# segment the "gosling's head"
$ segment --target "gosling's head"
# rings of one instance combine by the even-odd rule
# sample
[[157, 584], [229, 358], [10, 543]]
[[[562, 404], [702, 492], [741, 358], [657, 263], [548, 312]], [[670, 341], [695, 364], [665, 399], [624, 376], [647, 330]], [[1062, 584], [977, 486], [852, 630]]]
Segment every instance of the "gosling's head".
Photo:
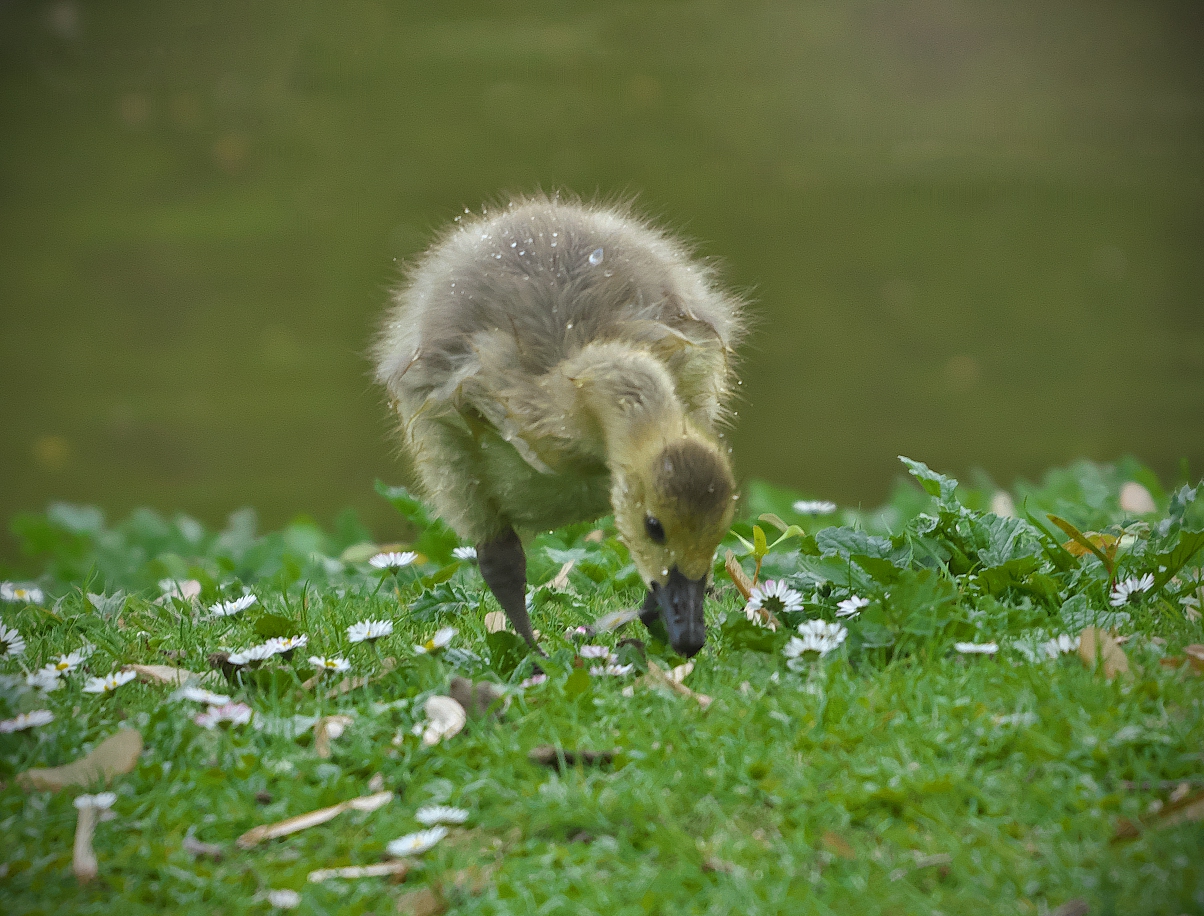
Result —
[[689, 434], [668, 440], [654, 436], [615, 471], [613, 506], [619, 535], [628, 548], [640, 574], [656, 598], [673, 650], [684, 657], [694, 656], [706, 641], [703, 599], [716, 548], [732, 524], [735, 507], [735, 481], [726, 455], [714, 444]]

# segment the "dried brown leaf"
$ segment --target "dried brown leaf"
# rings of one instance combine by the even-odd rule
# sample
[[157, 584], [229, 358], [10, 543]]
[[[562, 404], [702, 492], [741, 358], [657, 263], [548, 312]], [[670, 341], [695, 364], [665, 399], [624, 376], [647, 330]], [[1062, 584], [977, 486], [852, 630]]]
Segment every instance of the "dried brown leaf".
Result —
[[458, 676], [452, 679], [449, 686], [449, 695], [460, 704], [470, 716], [479, 717], [491, 712], [500, 717], [508, 703], [508, 698], [493, 684], [487, 681], [477, 682]]
[[423, 744], [434, 745], [459, 733], [465, 726], [467, 719], [466, 711], [462, 705], [450, 696], [435, 695], [428, 698], [424, 705], [424, 711], [427, 717], [427, 724], [422, 733]]
[[571, 750], [558, 748], [551, 745], [542, 745], [534, 748], [528, 753], [528, 757], [532, 762], [560, 770], [563, 760], [563, 766], [574, 766], [579, 763], [583, 765], [600, 765], [612, 762], [614, 757], [614, 751]]
[[725, 568], [733, 583], [746, 601], [750, 599], [753, 586], [732, 551], [728, 550], [725, 555]]
[[356, 879], [370, 877], [393, 877], [395, 881], [404, 880], [410, 868], [410, 863], [404, 860], [396, 860], [361, 866], [349, 866], [315, 870], [308, 873], [307, 880], [312, 883], [319, 883], [332, 879]]
[[1204, 821], [1204, 789], [1180, 797], [1161, 807], [1146, 823], [1135, 822], [1122, 818], [1118, 821], [1113, 841], [1131, 839], [1139, 835], [1142, 830], [1163, 829], [1183, 823]]
[[1114, 637], [1106, 631], [1096, 627], [1087, 627], [1080, 633], [1079, 655], [1085, 667], [1095, 669], [1098, 660], [1102, 665], [1105, 678], [1111, 680], [1119, 674], [1129, 678], [1133, 676], [1127, 657]]
[[224, 850], [221, 845], [199, 841], [193, 835], [189, 834], [184, 837], [181, 845], [183, 850], [195, 858], [204, 857], [220, 860], [224, 854]]
[[88, 787], [100, 779], [107, 783], [114, 776], [130, 772], [134, 769], [143, 747], [142, 735], [138, 731], [131, 729], [119, 729], [116, 733], [103, 741], [85, 756], [69, 764], [53, 768], [36, 768], [25, 771], [17, 776], [17, 782], [28, 791], [57, 791], [69, 785]]
[[485, 629], [487, 633], [502, 632], [507, 630], [509, 625], [507, 616], [504, 612], [498, 611], [486, 613], [484, 620]]
[[282, 837], [328, 822], [347, 810], [373, 811], [387, 803], [393, 798], [393, 792], [385, 791], [351, 799], [330, 807], [315, 810], [274, 823], [253, 828], [238, 838], [237, 845], [243, 849], [250, 849], [264, 840]]
[[550, 589], [561, 591], [567, 590], [570, 586], [569, 575], [575, 564], [575, 560], [569, 560], [563, 564], [560, 570], [557, 574], [547, 585]]
[[695, 692], [672, 677], [654, 661], [649, 658], [647, 674], [638, 682], [656, 686], [665, 687], [683, 696], [695, 700], [704, 711], [713, 701], [713, 697]]
[[398, 912], [410, 916], [440, 916], [448, 911], [449, 905], [438, 886], [429, 886], [409, 891], [398, 898], [396, 907]]
[[1050, 916], [1086, 916], [1090, 911], [1090, 906], [1086, 901], [1080, 898], [1074, 898], [1065, 902], [1050, 913]]
[[839, 834], [829, 829], [822, 835], [821, 840], [822, 845], [831, 853], [842, 858], [849, 860], [853, 860], [857, 857], [850, 844]]
[[314, 745], [317, 756], [323, 759], [329, 759], [331, 755], [330, 741], [338, 738], [354, 720], [351, 716], [343, 714], [337, 714], [320, 718], [314, 725]]
[[396, 659], [392, 657], [387, 657], [381, 660], [382, 668], [381, 674], [346, 678], [326, 693], [326, 699], [333, 699], [377, 681], [384, 677], [396, 667], [397, 663]]
[[152, 665], [130, 664], [124, 666], [123, 670], [134, 671], [142, 682], [152, 684], [163, 684], [171, 686], [181, 686], [190, 681], [197, 682], [215, 679], [216, 672], [210, 671], [203, 674], [180, 668], [164, 665]]

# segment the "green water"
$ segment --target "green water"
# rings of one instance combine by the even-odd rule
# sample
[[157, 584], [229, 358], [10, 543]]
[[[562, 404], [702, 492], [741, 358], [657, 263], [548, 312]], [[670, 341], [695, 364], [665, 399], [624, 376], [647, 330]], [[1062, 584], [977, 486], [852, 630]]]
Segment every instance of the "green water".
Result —
[[303, 511], [325, 522], [350, 503], [385, 537], [394, 529], [392, 510], [371, 492], [374, 478], [403, 479], [363, 352], [401, 262], [421, 249], [435, 227], [507, 189], [568, 188], [586, 194], [638, 193], [642, 209], [696, 239], [757, 302], [734, 441], [738, 471], [846, 502], [880, 502], [907, 454], [958, 475], [980, 466], [1001, 483], [1080, 456], [1106, 460], [1131, 452], [1170, 478], [1182, 457], [1204, 470], [1204, 78], [1201, 17], [1195, 4], [985, 2], [456, 4], [397, 3], [189, 2], [0, 2], [0, 517], [61, 499], [99, 504], [114, 516], [143, 503], [217, 522], [238, 505], [255, 505], [268, 525]]

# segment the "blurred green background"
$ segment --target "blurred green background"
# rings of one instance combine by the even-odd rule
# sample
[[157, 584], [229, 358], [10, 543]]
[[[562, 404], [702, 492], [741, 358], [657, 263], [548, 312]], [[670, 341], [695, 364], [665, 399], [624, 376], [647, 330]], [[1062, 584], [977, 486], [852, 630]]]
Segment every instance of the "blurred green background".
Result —
[[743, 397], [733, 438], [739, 472], [851, 504], [882, 501], [905, 453], [955, 475], [979, 466], [1002, 484], [1078, 457], [1108, 460], [1131, 452], [1170, 480], [1186, 457], [1197, 475], [1204, 466], [1204, 22], [1198, 2], [759, 2], [567, 3], [67, 2], [3, 2], [0, 17], [0, 517], [60, 499], [98, 504], [113, 516], [145, 504], [214, 522], [249, 504], [272, 526], [302, 511], [325, 523], [349, 504], [383, 537], [400, 523], [371, 483], [405, 479], [363, 351], [401, 265], [448, 219], [507, 190], [567, 188], [588, 195], [638, 194], [640, 208], [723, 260], [728, 281], [756, 298], [757, 329], [743, 355]]

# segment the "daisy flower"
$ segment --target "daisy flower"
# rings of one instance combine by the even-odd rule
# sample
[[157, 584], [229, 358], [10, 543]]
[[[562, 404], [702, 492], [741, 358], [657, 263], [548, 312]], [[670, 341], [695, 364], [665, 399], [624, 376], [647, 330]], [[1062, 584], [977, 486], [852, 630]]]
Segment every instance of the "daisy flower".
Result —
[[285, 655], [305, 646], [308, 641], [308, 636], [303, 634], [298, 636], [282, 637], [277, 637], [267, 640], [264, 646], [271, 649], [272, 654]]
[[1079, 647], [1080, 638], [1077, 636], [1072, 637], [1067, 634], [1060, 634], [1059, 636], [1041, 644], [1040, 648], [1048, 657], [1055, 658], [1062, 654], [1067, 654], [1075, 652]]
[[793, 508], [795, 512], [804, 515], [825, 515], [830, 514], [836, 511], [837, 506], [834, 502], [823, 500], [801, 500], [793, 503]]
[[10, 628], [0, 622], [0, 644], [3, 644], [3, 654], [9, 656], [14, 656], [23, 654], [26, 648], [26, 644], [20, 633], [14, 628]]
[[797, 612], [802, 609], [803, 603], [802, 595], [782, 581], [768, 580], [752, 589], [745, 610], [746, 616], [754, 622], [761, 622], [765, 616], [755, 613], [761, 609], [776, 617], [783, 613]]
[[548, 680], [548, 676], [544, 673], [539, 673], [525, 679], [518, 685], [521, 689], [535, 686], [544, 683]]
[[350, 642], [355, 643], [371, 641], [391, 635], [393, 631], [393, 621], [368, 620], [359, 622], [348, 627], [347, 632], [347, 637]]
[[173, 695], [173, 699], [182, 699], [207, 704], [213, 706], [220, 706], [230, 702], [230, 696], [220, 694], [195, 686], [185, 686], [176, 691]]
[[821, 657], [838, 648], [847, 636], [847, 628], [837, 623], [829, 623], [819, 619], [806, 621], [798, 626], [799, 637], [792, 637], [783, 650], [787, 658], [793, 660], [800, 659], [808, 652], [817, 652]]
[[957, 652], [963, 654], [979, 654], [992, 655], [998, 652], [998, 644], [995, 642], [979, 643], [967, 642], [958, 642], [953, 645]]
[[54, 671], [57, 677], [69, 674], [73, 672], [80, 666], [87, 656], [83, 651], [74, 651], [68, 654], [58, 656], [58, 658], [44, 666], [42, 670], [47, 672]]
[[590, 668], [590, 672], [591, 676], [614, 676], [618, 677], [630, 675], [634, 669], [634, 664], [621, 665], [617, 664], [608, 664], [604, 666], [594, 666]]
[[427, 827], [442, 823], [461, 824], [467, 820], [470, 812], [465, 809], [440, 805], [423, 806], [415, 812], [414, 819]]
[[419, 654], [425, 654], [434, 653], [448, 645], [458, 632], [456, 628], [452, 627], [446, 627], [438, 630], [433, 637], [422, 644], [414, 646], [414, 650]]
[[51, 666], [46, 666], [38, 671], [28, 674], [25, 680], [28, 686], [47, 692], [52, 692], [62, 686], [62, 681], [58, 672]]
[[54, 720], [54, 714], [48, 710], [34, 710], [27, 713], [20, 714], [14, 718], [0, 721], [0, 735], [29, 729], [47, 724]]
[[311, 656], [308, 660], [312, 666], [322, 671], [343, 672], [349, 670], [351, 666], [349, 662], [341, 657], [335, 657], [329, 658], [321, 656]]
[[417, 558], [417, 553], [412, 551], [398, 552], [381, 552], [368, 559], [369, 564], [375, 568], [383, 570], [396, 570], [411, 565]]
[[227, 722], [233, 725], [243, 725], [248, 723], [253, 715], [253, 710], [247, 704], [235, 702], [237, 703], [227, 703], [220, 706], [210, 706], [205, 712], [194, 715], [194, 721], [199, 725], [208, 729], [212, 729], [223, 723]]
[[210, 606], [209, 610], [212, 617], [229, 617], [240, 613], [256, 603], [257, 597], [253, 594], [247, 594], [238, 598], [219, 602]]
[[400, 857], [420, 854], [430, 849], [447, 836], [448, 832], [447, 828], [443, 826], [436, 826], [431, 828], [406, 835], [392, 841], [386, 847], [387, 852], [391, 855]]
[[116, 800], [116, 794], [112, 792], [103, 792], [95, 794], [82, 794], [76, 797], [73, 803], [76, 808], [81, 810], [86, 808], [90, 808], [100, 810], [110, 809]]
[[858, 615], [861, 609], [869, 605], [869, 599], [863, 598], [854, 594], [848, 598], [839, 602], [837, 606], [836, 616], [842, 618], [853, 617]]
[[301, 902], [301, 896], [296, 890], [284, 888], [286, 889], [272, 889], [267, 891], [266, 898], [270, 906], [277, 909], [292, 909], [298, 907]]
[[30, 585], [26, 585], [10, 582], [5, 582], [0, 585], [0, 599], [9, 602], [39, 605], [44, 601], [44, 594], [40, 588]]
[[117, 671], [103, 677], [93, 677], [88, 679], [82, 689], [85, 692], [100, 694], [111, 693], [124, 684], [134, 679], [137, 674], [133, 671]]
[[475, 547], [467, 546], [453, 548], [453, 556], [457, 559], [463, 561], [475, 561], [477, 558], [477, 551]]
[[582, 658], [595, 659], [608, 659], [612, 657], [612, 653], [609, 648], [601, 645], [586, 644], [579, 647], [578, 653]]
[[1114, 607], [1120, 607], [1127, 603], [1131, 596], [1151, 589], [1154, 584], [1154, 577], [1150, 572], [1141, 577], [1129, 577], [1116, 583], [1110, 595], [1110, 604]]
[[277, 652], [271, 641], [245, 649], [230, 653], [227, 659], [230, 665], [245, 666], [255, 662], [266, 660], [276, 654]]

